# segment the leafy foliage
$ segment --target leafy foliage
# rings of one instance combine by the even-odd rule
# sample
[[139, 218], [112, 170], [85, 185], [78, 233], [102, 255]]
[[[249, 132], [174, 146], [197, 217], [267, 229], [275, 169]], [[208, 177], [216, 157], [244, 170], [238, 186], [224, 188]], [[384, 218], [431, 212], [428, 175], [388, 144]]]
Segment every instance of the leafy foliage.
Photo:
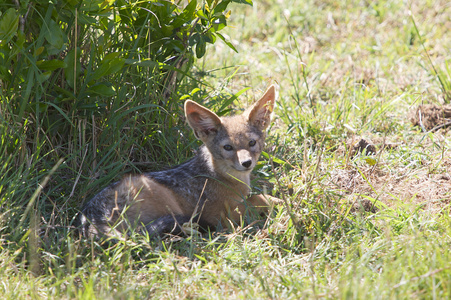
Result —
[[[93, 156], [86, 159], [96, 165], [96, 156], [108, 157], [111, 153], [124, 157], [123, 152], [109, 146], [112, 139], [123, 142], [125, 149], [133, 144], [144, 145], [157, 150], [150, 155], [156, 155], [166, 147], [157, 139], [149, 139], [152, 135], [177, 126], [178, 100], [185, 92], [179, 88], [180, 83], [189, 73], [195, 59], [205, 55], [206, 45], [215, 43], [218, 37], [234, 50], [234, 46], [219, 33], [226, 25], [231, 12], [226, 9], [231, 2], [253, 3], [249, 1], [168, 1], [81, 0], [63, 1], [38, 1], [9, 2], [0, 4], [0, 73], [1, 121], [6, 130], [18, 134], [17, 139], [26, 142], [5, 146], [8, 154], [16, 153], [14, 160], [24, 160], [27, 154], [40, 148], [41, 154], [51, 153], [55, 160], [87, 147]], [[74, 169], [80, 169], [80, 161], [68, 159], [69, 165]], [[175, 117], [168, 119], [172, 112]], [[137, 134], [138, 140], [131, 138]]]
[[[206, 44], [213, 44], [219, 39], [235, 50], [233, 45], [219, 32], [226, 27], [230, 12], [227, 7], [233, 2], [252, 4], [250, 0], [197, 1], [83, 0], [58, 1], [30, 0], [0, 2], [0, 123], [2, 170], [0, 177], [0, 207], [11, 224], [3, 233], [28, 236], [30, 221], [39, 217], [29, 212], [40, 212], [44, 220], [64, 224], [71, 221], [78, 207], [99, 188], [132, 168], [155, 168], [154, 161], [167, 164], [176, 158], [182, 159], [189, 154], [189, 139], [184, 137], [179, 99], [193, 91], [192, 84], [180, 85], [188, 77], [190, 82], [199, 83], [189, 74], [194, 61], [206, 55]], [[49, 173], [60, 179], [49, 183]], [[143, 167], [129, 162], [148, 162]], [[55, 207], [61, 212], [53, 220]], [[50, 170], [57, 164], [59, 169]]]
[[1, 54], [0, 61], [0, 79], [2, 83], [2, 93], [4, 97], [14, 97], [15, 108], [21, 118], [27, 112], [46, 112], [51, 106], [65, 116], [104, 112], [109, 97], [116, 96], [124, 96], [122, 83], [139, 79], [145, 82], [152, 78], [152, 84], [147, 84], [140, 88], [165, 93], [165, 98], [169, 98], [177, 85], [177, 76], [185, 75], [182, 69], [186, 71], [191, 67], [195, 57], [199, 58], [205, 55], [206, 43], [215, 43], [217, 37], [224, 40], [229, 46], [234, 47], [218, 32], [227, 25], [227, 18], [231, 12], [226, 13], [227, 6], [231, 1], [209, 1], [199, 4], [195, 1], [190, 1], [184, 6], [168, 1], [114, 1], [92, 0], [74, 1], [21, 1], [19, 6], [3, 4], [0, 25]]

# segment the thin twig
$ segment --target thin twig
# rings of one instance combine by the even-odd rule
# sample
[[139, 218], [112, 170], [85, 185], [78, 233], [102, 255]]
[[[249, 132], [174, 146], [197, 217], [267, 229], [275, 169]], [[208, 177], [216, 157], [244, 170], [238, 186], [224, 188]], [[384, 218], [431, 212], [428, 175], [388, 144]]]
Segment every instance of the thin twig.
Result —
[[437, 126], [433, 128], [426, 133], [428, 133], [432, 132], [444, 127], [451, 126], [451, 122], [448, 122]]
[[423, 132], [427, 132], [422, 121], [422, 116], [420, 108], [418, 111], [419, 118], [419, 122], [420, 126], [423, 131]]

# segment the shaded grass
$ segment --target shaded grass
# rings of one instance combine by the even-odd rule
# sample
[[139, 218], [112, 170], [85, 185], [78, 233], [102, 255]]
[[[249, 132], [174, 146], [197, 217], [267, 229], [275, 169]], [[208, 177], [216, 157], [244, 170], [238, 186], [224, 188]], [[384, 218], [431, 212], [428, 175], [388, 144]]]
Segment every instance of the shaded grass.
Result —
[[[229, 22], [237, 25], [229, 31], [240, 53], [235, 55], [218, 45], [205, 60], [198, 62], [198, 75], [205, 84], [196, 90], [197, 82], [186, 80], [181, 90], [188, 97], [202, 99], [207, 106], [228, 112], [227, 100], [245, 108], [273, 79], [281, 85], [280, 98], [267, 142], [268, 148], [257, 175], [273, 185], [272, 193], [285, 198], [293, 214], [284, 206], [276, 207], [265, 226], [252, 226], [229, 232], [174, 240], [150, 241], [141, 236], [133, 236], [116, 244], [101, 245], [97, 242], [79, 238], [72, 228], [74, 216], [81, 203], [125, 172], [153, 169], [180, 162], [189, 157], [195, 142], [183, 122], [181, 107], [170, 112], [151, 106], [136, 107], [132, 100], [127, 107], [114, 107], [116, 113], [104, 117], [101, 128], [92, 128], [91, 120], [82, 120], [72, 127], [70, 147], [54, 145], [51, 133], [43, 131], [33, 142], [33, 153], [22, 146], [25, 126], [1, 127], [2, 145], [1, 202], [0, 293], [6, 298], [106, 298], [110, 299], [135, 298], [289, 298], [344, 298], [399, 299], [449, 298], [451, 290], [449, 195], [449, 133], [446, 128], [428, 135], [411, 126], [406, 113], [420, 102], [445, 102], [444, 90], [424, 53], [424, 47], [436, 67], [446, 71], [451, 41], [446, 29], [450, 8], [444, 0], [419, 5], [381, 0], [376, 4], [354, 1], [267, 1], [258, 3]], [[61, 156], [66, 160], [50, 178], [23, 224], [19, 226], [25, 207]], [[374, 142], [378, 151], [374, 157], [364, 154], [351, 156], [352, 145], [362, 137]], [[95, 140], [84, 140], [84, 130], [96, 130]], [[146, 118], [146, 111], [159, 111], [159, 119]], [[244, 95], [236, 102], [231, 95], [241, 91]], [[2, 114], [3, 125], [14, 121]], [[415, 18], [417, 31], [410, 19], [409, 9]], [[383, 148], [389, 142], [395, 146]]]

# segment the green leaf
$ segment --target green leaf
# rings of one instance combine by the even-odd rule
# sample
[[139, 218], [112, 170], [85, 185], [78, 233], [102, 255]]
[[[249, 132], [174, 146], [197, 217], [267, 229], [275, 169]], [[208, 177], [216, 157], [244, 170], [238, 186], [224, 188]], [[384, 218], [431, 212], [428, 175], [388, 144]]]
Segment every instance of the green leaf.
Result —
[[45, 70], [52, 71], [59, 68], [66, 68], [67, 66], [67, 64], [63, 61], [55, 59], [54, 60], [50, 60], [46, 61], [45, 60], [41, 60], [37, 62], [37, 67], [42, 70]]
[[214, 34], [223, 40], [224, 43], [237, 53], [238, 53], [237, 49], [234, 47], [232, 43], [221, 34], [217, 32], [214, 33]]
[[75, 57], [75, 48], [70, 51], [69, 51], [64, 60], [67, 66], [64, 70], [65, 76], [67, 82], [71, 88], [74, 88], [74, 84], [78, 76], [81, 72], [80, 53], [80, 48], [77, 48], [77, 57]]
[[111, 59], [118, 58], [121, 54], [121, 52], [113, 52], [106, 54], [104, 57], [104, 61], [113, 60]]
[[42, 73], [37, 76], [38, 81], [42, 84], [44, 82], [49, 79], [52, 73], [51, 71], [47, 71], [47, 72]]
[[125, 63], [129, 65], [137, 65], [143, 67], [158, 67], [163, 64], [153, 61], [149, 59], [138, 60], [136, 59], [125, 59]]
[[10, 81], [11, 79], [11, 75], [9, 71], [5, 66], [1, 65], [0, 66], [0, 79], [4, 80], [5, 81]]
[[182, 13], [174, 18], [174, 21], [170, 24], [176, 28], [181, 26], [185, 23], [193, 20], [192, 16], [194, 15], [197, 5], [197, 0], [191, 0], [188, 4], [184, 9]]
[[109, 63], [109, 68], [107, 73], [105, 76], [109, 75], [114, 74], [120, 71], [125, 63], [125, 59], [123, 58], [113, 58]]
[[79, 4], [80, 0], [67, 0], [68, 3], [73, 7], [74, 7]]
[[18, 31], [17, 32], [17, 38], [15, 42], [15, 47], [16, 45], [18, 49], [22, 49], [23, 48], [26, 41], [26, 35], [20, 30]]
[[208, 21], [208, 19], [204, 12], [202, 11], [204, 10], [198, 10], [196, 13], [196, 15], [200, 18]]
[[53, 87], [56, 93], [57, 92], [59, 94], [59, 98], [58, 96], [60, 102], [69, 101], [75, 99], [75, 95], [70, 90], [60, 87], [56, 85], [56, 86]]
[[217, 4], [212, 12], [213, 15], [220, 13], [222, 13], [226, 10], [228, 5], [230, 2], [230, 0], [226, 0], [218, 3], [218, 6]]
[[274, 156], [267, 153], [267, 152], [264, 151], [260, 154], [264, 157], [268, 159], [270, 159], [271, 158], [273, 162], [281, 165], [285, 165], [286, 163], [286, 162]]
[[64, 33], [61, 28], [54, 20], [50, 20], [48, 27], [44, 24], [43, 27], [45, 31], [45, 35], [44, 36], [47, 41], [54, 47], [57, 49], [61, 50], [63, 48], [64, 44]]
[[101, 10], [105, 4], [104, 2], [106, 1], [102, 0], [84, 0], [80, 9], [81, 11], [90, 12], [97, 12]]
[[[228, 99], [223, 103], [218, 111], [222, 113], [223, 111], [224, 110], [229, 106], [241, 95], [250, 89], [251, 88], [247, 87], [241, 90]], [[234, 72], [235, 74], [237, 70], [238, 71], [239, 68], [236, 68], [238, 69]]]
[[198, 33], [193, 34], [191, 37], [190, 37], [188, 41], [188, 45], [193, 47], [194, 46], [200, 42], [200, 34]]
[[17, 31], [18, 28], [19, 16], [16, 12], [14, 8], [9, 8], [3, 15], [0, 21], [0, 45], [2, 45], [6, 44], [10, 41]]
[[90, 93], [98, 95], [108, 97], [113, 96], [117, 93], [116, 92], [112, 86], [108, 86], [104, 84], [98, 84], [91, 87], [87, 90], [87, 93]]
[[43, 53], [43, 51], [46, 49], [44, 48], [46, 47], [42, 46], [40, 47], [36, 49], [35, 48], [34, 56], [36, 56], [36, 57]]
[[205, 55], [206, 49], [206, 42], [204, 37], [202, 36], [200, 36], [200, 41], [197, 43], [196, 48], [196, 57], [199, 58], [203, 57]]
[[97, 80], [101, 78], [115, 73], [119, 71], [123, 66], [125, 62], [125, 59], [121, 58], [114, 58], [112, 59], [104, 59], [100, 65], [95, 71], [94, 73], [90, 78], [90, 80]]
[[187, 5], [183, 11], [183, 15], [186, 17], [192, 16], [194, 13], [197, 6], [197, 0], [190, 0], [189, 4]]
[[223, 15], [221, 15], [213, 21], [213, 27], [215, 31], [218, 31], [222, 29], [227, 26], [227, 21], [225, 16]]
[[237, 3], [242, 4], [246, 4], [252, 6], [253, 4], [252, 0], [233, 0], [231, 1]]
[[72, 127], [76, 127], [75, 126], [72, 122], [71, 120], [67, 115], [60, 107], [53, 103], [49, 102], [44, 102], [44, 104], [54, 107], [68, 122], [68, 125], [69, 123]]
[[79, 24], [88, 25], [93, 25], [97, 24], [97, 19], [93, 17], [80, 13], [78, 15], [78, 20]]

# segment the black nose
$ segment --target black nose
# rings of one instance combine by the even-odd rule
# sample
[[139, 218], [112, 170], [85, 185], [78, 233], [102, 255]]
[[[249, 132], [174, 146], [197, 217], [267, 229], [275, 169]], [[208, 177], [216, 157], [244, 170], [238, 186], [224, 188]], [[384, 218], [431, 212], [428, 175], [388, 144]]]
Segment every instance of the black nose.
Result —
[[242, 162], [242, 166], [246, 168], [249, 168], [251, 166], [252, 162], [252, 160], [248, 160], [244, 162]]

